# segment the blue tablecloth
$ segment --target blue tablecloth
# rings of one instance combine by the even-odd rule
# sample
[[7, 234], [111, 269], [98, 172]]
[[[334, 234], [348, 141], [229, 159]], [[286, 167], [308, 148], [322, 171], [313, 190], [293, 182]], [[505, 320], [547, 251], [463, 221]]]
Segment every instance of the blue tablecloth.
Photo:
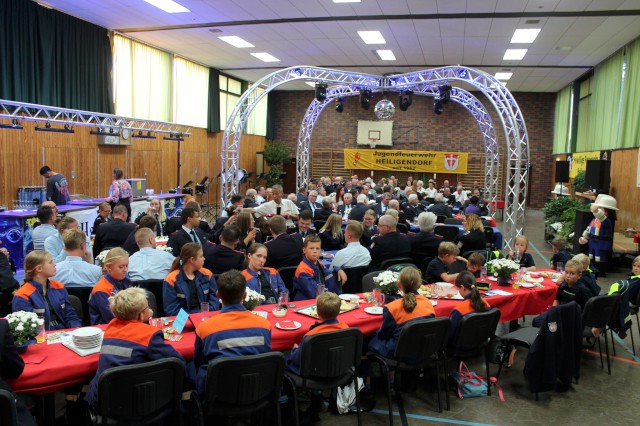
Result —
[[[503, 245], [503, 237], [498, 227], [492, 227], [494, 232], [495, 244], [496, 249], [502, 250]], [[419, 232], [420, 228], [414, 224], [410, 224], [410, 232]], [[460, 234], [464, 233], [463, 225], [457, 225], [449, 224], [443, 226], [456, 226], [460, 229]], [[438, 226], [440, 225], [435, 225]]]

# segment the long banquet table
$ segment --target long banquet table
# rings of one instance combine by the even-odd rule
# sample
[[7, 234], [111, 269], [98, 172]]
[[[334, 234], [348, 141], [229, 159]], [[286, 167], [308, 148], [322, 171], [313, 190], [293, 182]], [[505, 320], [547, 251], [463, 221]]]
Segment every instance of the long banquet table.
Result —
[[[31, 345], [23, 356], [26, 365], [23, 374], [17, 379], [8, 382], [16, 392], [26, 392], [36, 394], [45, 394], [61, 390], [72, 385], [88, 382], [94, 376], [98, 362], [98, 354], [81, 357], [59, 343]], [[529, 289], [525, 288], [497, 287], [495, 282], [491, 282], [491, 289], [501, 288], [513, 294], [508, 296], [491, 296], [486, 299], [491, 306], [500, 309], [502, 322], [513, 320], [526, 315], [535, 315], [544, 311], [554, 300], [557, 286], [551, 279], [544, 279], [543, 287]], [[268, 319], [272, 324], [272, 350], [289, 351], [294, 343], [298, 343], [304, 335], [314, 323], [315, 319], [292, 311], [297, 308], [313, 304], [316, 300], [296, 301], [296, 308], [291, 308], [284, 319], [299, 321], [302, 327], [293, 331], [280, 330], [274, 326], [282, 318], [276, 318], [271, 312], [273, 305], [258, 306], [255, 310], [268, 312]], [[381, 325], [382, 317], [365, 313], [364, 308], [371, 305], [361, 302], [361, 307], [353, 311], [341, 314], [338, 318], [351, 326], [360, 328], [365, 335], [372, 335]], [[180, 342], [169, 342], [189, 361], [193, 358], [195, 335], [193, 326], [188, 322]], [[440, 317], [449, 315], [460, 300], [439, 299], [435, 307], [436, 315]], [[193, 314], [189, 317], [197, 324], [201, 317], [197, 314]]]

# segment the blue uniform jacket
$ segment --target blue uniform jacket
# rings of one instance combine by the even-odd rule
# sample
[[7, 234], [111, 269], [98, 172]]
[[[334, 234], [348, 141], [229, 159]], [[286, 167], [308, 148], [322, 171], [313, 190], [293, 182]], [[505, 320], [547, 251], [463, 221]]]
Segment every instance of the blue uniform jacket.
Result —
[[184, 365], [184, 358], [170, 345], [164, 342], [163, 333], [159, 329], [135, 320], [122, 320], [114, 318], [108, 325], [105, 331], [99, 358], [98, 368], [95, 376], [91, 381], [85, 399], [94, 408], [97, 403], [97, 392], [98, 380], [102, 372], [113, 367], [137, 364], [172, 357], [179, 358]]
[[435, 316], [435, 312], [433, 306], [429, 300], [423, 296], [415, 294], [417, 305], [412, 312], [405, 312], [403, 305], [403, 299], [401, 298], [387, 304], [383, 309], [383, 321], [380, 328], [369, 344], [369, 349], [387, 358], [391, 358], [395, 355], [395, 350], [400, 333], [405, 324], [411, 321]]
[[296, 270], [293, 282], [295, 294], [294, 300], [306, 300], [316, 298], [316, 293], [317, 287], [320, 282], [319, 273], [320, 275], [319, 268], [323, 268], [325, 279], [325, 285], [328, 290], [337, 294], [340, 294], [340, 292], [337, 281], [334, 275], [328, 271], [319, 260], [315, 265], [305, 258], [303, 258]]
[[[277, 299], [278, 295], [282, 292], [288, 292], [288, 291], [278, 272], [273, 268], [262, 268], [262, 272], [267, 279], [273, 292]], [[258, 274], [249, 268], [245, 268], [242, 273], [245, 278], [247, 288], [261, 294], [261, 286], [258, 278]], [[267, 303], [266, 299], [263, 304]]]
[[292, 350], [286, 362], [286, 369], [298, 375], [300, 374], [301, 359], [302, 347], [307, 337], [317, 334], [336, 331], [349, 328], [348, 324], [341, 323], [336, 319], [314, 324], [309, 331], [303, 337], [298, 347]]
[[197, 391], [201, 397], [205, 397], [205, 385], [208, 363], [219, 357], [225, 357], [254, 355], [269, 352], [271, 348], [271, 325], [269, 321], [246, 310], [242, 304], [233, 304], [222, 307], [221, 313], [206, 320], [199, 325], [196, 330], [196, 336], [194, 358], [188, 369], [188, 377], [195, 382]]
[[77, 315], [70, 302], [68, 294], [62, 283], [52, 280], [48, 280], [47, 285], [47, 296], [55, 314], [61, 322], [54, 326], [50, 326], [50, 312], [43, 291], [43, 285], [35, 281], [25, 282], [15, 294], [12, 301], [12, 308], [14, 312], [22, 310], [22, 311], [33, 312], [40, 315], [44, 314], [45, 326], [45, 330], [53, 330], [67, 328], [73, 328], [83, 326], [81, 320]]
[[131, 281], [127, 278], [121, 281], [116, 280], [106, 273], [94, 287], [88, 302], [89, 308], [90, 321], [92, 325], [103, 324], [108, 324], [114, 317], [109, 305], [108, 298], [120, 291], [129, 288], [131, 285]]
[[[190, 311], [188, 308], [188, 303], [190, 299], [189, 289], [182, 268], [170, 272], [164, 280], [163, 285], [163, 301], [165, 313], [170, 316], [177, 315], [181, 308], [190, 313], [196, 312], [200, 312], [200, 306], [195, 310]], [[209, 301], [211, 311], [220, 309], [221, 304], [216, 294], [217, 290], [217, 285], [212, 272], [205, 268], [195, 271], [195, 281], [198, 295], [198, 299], [200, 303]]]

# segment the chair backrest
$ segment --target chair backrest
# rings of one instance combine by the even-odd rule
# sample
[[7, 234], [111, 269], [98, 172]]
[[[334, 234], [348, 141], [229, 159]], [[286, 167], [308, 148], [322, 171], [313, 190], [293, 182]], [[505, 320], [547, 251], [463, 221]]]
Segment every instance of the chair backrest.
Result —
[[453, 242], [459, 234], [461, 232], [457, 226], [447, 225], [442, 225], [434, 227], [434, 234], [442, 236], [444, 241], [449, 241]]
[[397, 258], [387, 259], [381, 262], [381, 269], [385, 270], [389, 268], [390, 266], [402, 264], [409, 264], [415, 266], [415, 264], [412, 258], [406, 257], [399, 257], [401, 258]]
[[374, 288], [378, 288], [378, 287], [372, 279], [376, 277], [382, 272], [384, 271], [380, 270], [376, 270], [378, 271], [374, 271], [370, 272], [363, 276], [362, 281], [362, 291], [365, 292], [371, 292]]
[[65, 288], [70, 296], [75, 296], [79, 299], [81, 303], [82, 309], [81, 313], [76, 310], [76, 312], [80, 317], [83, 325], [89, 325], [90, 321], [88, 301], [91, 295], [92, 287], [76, 286], [66, 286], [65, 284]]
[[468, 259], [470, 255], [474, 253], [478, 253], [484, 256], [486, 261], [486, 250], [471, 250], [463, 253], [462, 256], [463, 257], [466, 259]]
[[396, 228], [397, 232], [404, 234], [406, 234], [409, 232], [409, 228], [408, 225], [401, 223], [397, 223]]
[[349, 328], [332, 332], [315, 334], [307, 337], [301, 347], [301, 364], [300, 375], [305, 379], [313, 379], [317, 380], [338, 378], [346, 373], [353, 367], [357, 367], [361, 363], [363, 335], [359, 328]]
[[163, 280], [153, 279], [148, 280], [133, 281], [132, 286], [137, 286], [146, 290], [150, 291], [155, 296], [155, 300], [159, 310], [154, 310], [157, 316], [165, 316], [163, 301]]
[[243, 411], [247, 413], [258, 410], [279, 397], [284, 375], [285, 358], [281, 352], [269, 352], [262, 354], [248, 356], [226, 357], [219, 357], [210, 362], [207, 368], [205, 404], [204, 410], [207, 415], [220, 414], [225, 414], [225, 410], [232, 407], [234, 412]]
[[444, 224], [458, 225], [462, 225], [463, 221], [462, 219], [452, 218], [446, 218], [444, 222]]
[[285, 266], [287, 267], [282, 267], [276, 270], [279, 274], [290, 294], [291, 301], [293, 298], [293, 280], [297, 266]]
[[481, 220], [482, 223], [484, 228], [488, 227], [491, 228], [492, 226], [492, 222], [488, 220]]
[[495, 237], [493, 229], [491, 226], [484, 226], [484, 231], [487, 247], [490, 251], [495, 249]]
[[184, 374], [184, 368], [182, 362], [176, 358], [169, 358], [138, 364], [116, 367], [105, 370], [98, 379], [98, 400], [97, 411], [106, 425], [106, 419], [124, 420], [132, 423], [144, 421], [144, 424], [162, 419], [172, 412], [179, 413], [181, 400]]
[[496, 307], [484, 312], [475, 312], [465, 315], [460, 321], [457, 332], [452, 342], [453, 356], [464, 356], [474, 352], [488, 344], [490, 338], [494, 336], [496, 328], [500, 318], [500, 312]]
[[361, 266], [363, 267], [341, 268], [347, 276], [347, 281], [342, 287], [342, 293], [363, 293], [362, 284], [362, 280], [364, 276], [368, 273], [368, 266]]
[[467, 270], [467, 263], [463, 261], [456, 259], [453, 263], [449, 265], [449, 273], [452, 274], [460, 273], [461, 272]]
[[18, 426], [17, 416], [16, 399], [12, 393], [4, 389], [0, 389], [0, 426]]
[[153, 310], [155, 316], [160, 316], [156, 314], [158, 311], [158, 307], [157, 302], [155, 296], [151, 291], [147, 290], [145, 290], [146, 295], [148, 302], [149, 308]]
[[437, 223], [444, 223], [447, 218], [445, 215], [437, 215], [436, 222]]
[[314, 227], [316, 231], [317, 232], [319, 233], [321, 228], [326, 224], [326, 220], [315, 220], [317, 221], [313, 221]]
[[[82, 321], [84, 317], [83, 312], [83, 307], [80, 298], [74, 295], [69, 295], [69, 300], [77, 315]], [[82, 322], [83, 326], [88, 324], [85, 324], [83, 320]]]
[[590, 298], [585, 305], [582, 315], [582, 322], [583, 326], [588, 327], [604, 328], [610, 321], [616, 310], [617, 304], [619, 303], [620, 295], [618, 294], [613, 294], [611, 295], [603, 295]]
[[430, 362], [433, 355], [437, 355], [444, 350], [451, 322], [448, 317], [442, 317], [413, 321], [409, 322], [403, 327], [399, 337], [395, 352], [395, 358], [399, 364], [399, 369], [417, 369], [421, 368]]

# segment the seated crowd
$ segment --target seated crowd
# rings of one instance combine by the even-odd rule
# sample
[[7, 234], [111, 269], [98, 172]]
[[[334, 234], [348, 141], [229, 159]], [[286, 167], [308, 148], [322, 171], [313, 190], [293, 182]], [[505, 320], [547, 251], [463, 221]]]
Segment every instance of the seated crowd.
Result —
[[[133, 223], [126, 223], [127, 209], [116, 204], [111, 216], [101, 214], [110, 209], [102, 204], [93, 246], [73, 218], [63, 218], [55, 227], [55, 205], [42, 205], [38, 211], [37, 246], [24, 260], [25, 282], [14, 293], [11, 309], [42, 313], [47, 331], [82, 326], [82, 321], [72, 307], [66, 287], [91, 287], [88, 303], [90, 324], [107, 324], [96, 377], [90, 382], [86, 400], [93, 407], [97, 402], [97, 378], [107, 368], [170, 357], [185, 359], [163, 340], [162, 332], [146, 324], [153, 314], [143, 290], [136, 287], [136, 281], [162, 280], [162, 312], [172, 317], [182, 310], [195, 314], [205, 307], [221, 312], [196, 326], [195, 359], [186, 365], [188, 381], [202, 396], [208, 363], [217, 357], [257, 354], [271, 351], [270, 322], [247, 312], [242, 303], [248, 289], [265, 296], [265, 304], [277, 303], [279, 294], [290, 292], [291, 300], [317, 299], [318, 323], [293, 347], [285, 368], [295, 373], [300, 370], [300, 349], [309, 335], [348, 328], [337, 320], [341, 300], [336, 296], [348, 282], [348, 268], [366, 268], [370, 271], [382, 270], [383, 261], [394, 258], [410, 258], [416, 266], [402, 269], [397, 286], [402, 297], [384, 306], [382, 325], [367, 347], [384, 356], [392, 356], [402, 327], [410, 321], [436, 316], [430, 300], [416, 293], [423, 282], [453, 281], [464, 299], [453, 311], [451, 337], [464, 314], [489, 309], [488, 303], [481, 298], [474, 284], [489, 254], [481, 216], [487, 213], [487, 204], [476, 182], [469, 198], [461, 185], [453, 189], [446, 180], [440, 193], [431, 179], [426, 188], [421, 180], [401, 185], [392, 177], [374, 184], [368, 179], [362, 182], [355, 177], [349, 180], [323, 178], [285, 199], [281, 186], [251, 188], [245, 196], [235, 196], [224, 215], [211, 225], [200, 218], [200, 205], [194, 200], [187, 200], [179, 218], [167, 218], [161, 203], [155, 203]], [[590, 271], [587, 255], [573, 257], [565, 250], [566, 242], [556, 238], [552, 262], [554, 269], [562, 262], [565, 266], [554, 305], [574, 301], [581, 305], [601, 291]], [[452, 206], [465, 213], [462, 233], [449, 242], [435, 232], [439, 216], [452, 217]], [[507, 256], [529, 270], [536, 269], [526, 236], [519, 236]], [[156, 236], [168, 234], [167, 250], [157, 250]], [[323, 251], [335, 252], [332, 262], [322, 262]], [[634, 261], [634, 278], [640, 276], [640, 258]], [[634, 295], [640, 290], [640, 279], [632, 282]], [[101, 267], [93, 264], [93, 258], [100, 258]], [[122, 357], [123, 350], [136, 356]]]

